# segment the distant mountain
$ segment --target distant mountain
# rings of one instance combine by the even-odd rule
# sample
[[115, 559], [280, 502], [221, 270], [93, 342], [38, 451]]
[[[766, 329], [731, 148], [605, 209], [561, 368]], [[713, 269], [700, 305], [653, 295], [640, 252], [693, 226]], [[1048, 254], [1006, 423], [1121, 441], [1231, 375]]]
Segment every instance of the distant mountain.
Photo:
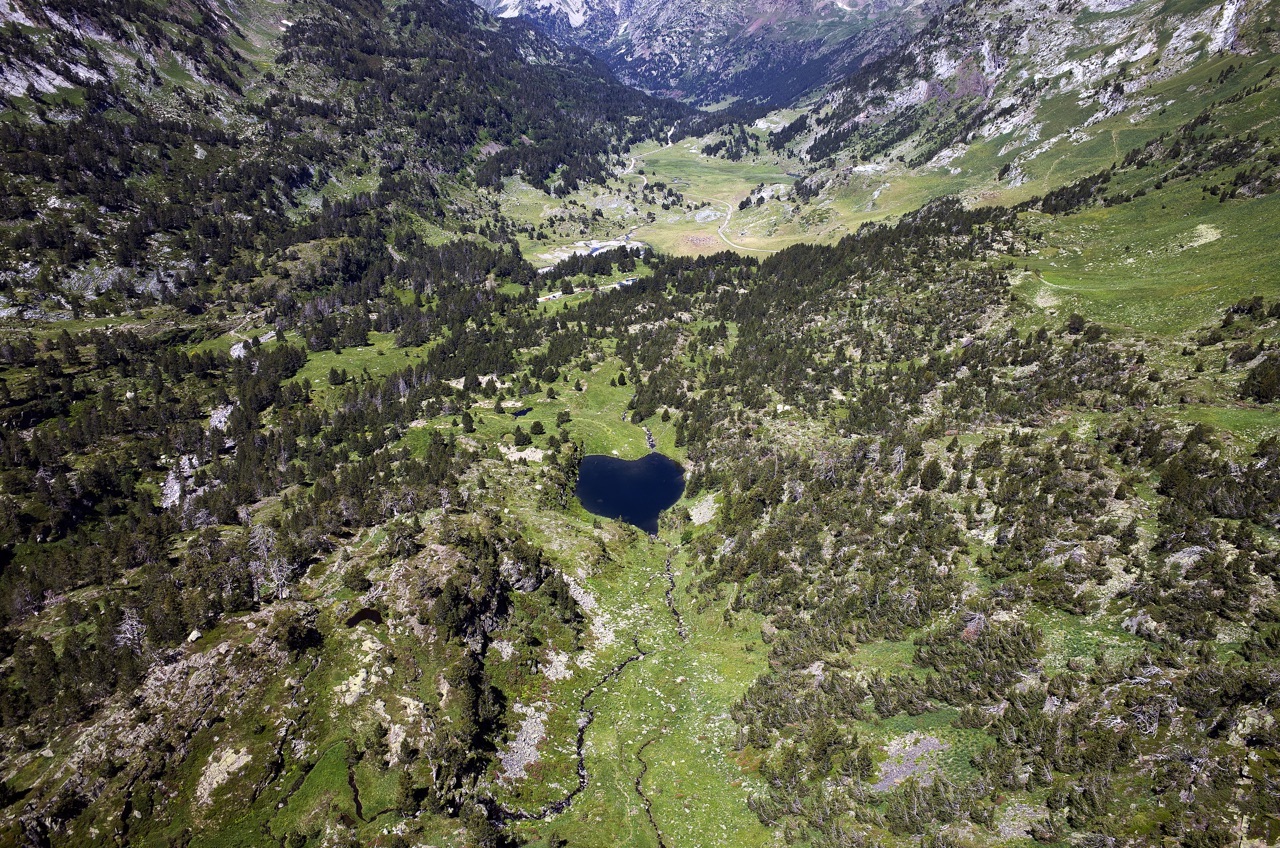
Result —
[[855, 0], [699, 0], [677, 4], [647, 0], [476, 0], [482, 6], [499, 17], [520, 17], [534, 22], [563, 41], [585, 47], [604, 59], [621, 78], [645, 89], [707, 105], [738, 98], [778, 105], [786, 104], [819, 85], [838, 79], [906, 38], [941, 3], [921, 0], [859, 2]]

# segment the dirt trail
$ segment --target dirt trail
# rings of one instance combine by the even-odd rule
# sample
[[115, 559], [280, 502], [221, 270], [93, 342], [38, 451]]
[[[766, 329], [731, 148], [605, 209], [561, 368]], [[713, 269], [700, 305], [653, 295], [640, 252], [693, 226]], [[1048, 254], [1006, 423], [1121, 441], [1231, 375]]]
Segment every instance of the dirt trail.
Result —
[[[626, 169], [622, 173], [623, 176], [633, 173], [635, 171], [638, 161], [652, 154], [669, 148], [674, 145], [673, 137], [674, 133], [674, 128], [668, 131], [667, 139], [667, 143], [662, 147], [648, 153], [631, 157]], [[647, 175], [642, 174], [640, 176], [642, 181], [641, 188], [647, 187], [649, 183]]]
[[723, 204], [726, 212], [725, 222], [716, 230], [719, 237], [728, 247], [737, 250], [773, 254], [779, 252], [775, 249], [757, 248], [737, 244], [728, 238], [724, 231], [731, 225], [733, 208], [729, 202], [707, 197], [688, 194], [684, 196], [716, 204]]

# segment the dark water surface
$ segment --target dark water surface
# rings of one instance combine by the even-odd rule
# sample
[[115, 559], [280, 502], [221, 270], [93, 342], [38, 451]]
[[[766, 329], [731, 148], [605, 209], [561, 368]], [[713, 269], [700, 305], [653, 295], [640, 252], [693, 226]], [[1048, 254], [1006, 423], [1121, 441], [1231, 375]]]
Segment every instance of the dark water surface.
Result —
[[677, 503], [683, 493], [685, 485], [683, 467], [661, 453], [653, 452], [641, 459], [630, 461], [604, 455], [588, 455], [581, 461], [576, 493], [585, 510], [603, 517], [620, 519], [651, 534], [657, 534], [659, 513]]
[[346, 622], [346, 626], [349, 628], [357, 626], [362, 623], [369, 622], [376, 624], [383, 624], [383, 617], [377, 609], [371, 608], [365, 608], [352, 615]]

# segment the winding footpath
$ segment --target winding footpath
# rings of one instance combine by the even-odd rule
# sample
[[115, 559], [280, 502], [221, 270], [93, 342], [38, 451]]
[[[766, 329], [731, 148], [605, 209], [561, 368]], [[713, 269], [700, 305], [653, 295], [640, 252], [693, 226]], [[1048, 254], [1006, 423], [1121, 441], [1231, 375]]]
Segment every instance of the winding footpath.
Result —
[[[636, 156], [631, 157], [625, 170], [621, 172], [620, 176], [624, 176], [633, 173], [639, 160], [658, 152], [671, 148], [674, 144], [673, 138], [675, 130], [673, 128], [668, 131], [667, 139], [667, 143], [654, 151]], [[646, 188], [649, 183], [647, 175], [643, 174], [640, 175], [642, 182], [641, 187]]]
[[735, 250], [773, 254], [779, 251], [775, 249], [756, 248], [738, 244], [730, 240], [725, 233], [731, 222], [733, 209], [732, 204], [725, 201], [698, 195], [687, 194], [684, 196], [714, 204], [724, 204], [726, 215], [724, 223], [717, 230], [718, 236], [726, 245]]

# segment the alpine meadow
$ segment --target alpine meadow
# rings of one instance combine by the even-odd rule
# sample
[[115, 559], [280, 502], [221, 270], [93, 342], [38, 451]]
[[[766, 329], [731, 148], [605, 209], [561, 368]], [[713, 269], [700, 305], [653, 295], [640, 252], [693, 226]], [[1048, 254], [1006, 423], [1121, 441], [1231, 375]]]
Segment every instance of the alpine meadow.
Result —
[[1280, 846], [1280, 0], [171, 0], [0, 0], [0, 845], [27, 848], [1144, 848]]

